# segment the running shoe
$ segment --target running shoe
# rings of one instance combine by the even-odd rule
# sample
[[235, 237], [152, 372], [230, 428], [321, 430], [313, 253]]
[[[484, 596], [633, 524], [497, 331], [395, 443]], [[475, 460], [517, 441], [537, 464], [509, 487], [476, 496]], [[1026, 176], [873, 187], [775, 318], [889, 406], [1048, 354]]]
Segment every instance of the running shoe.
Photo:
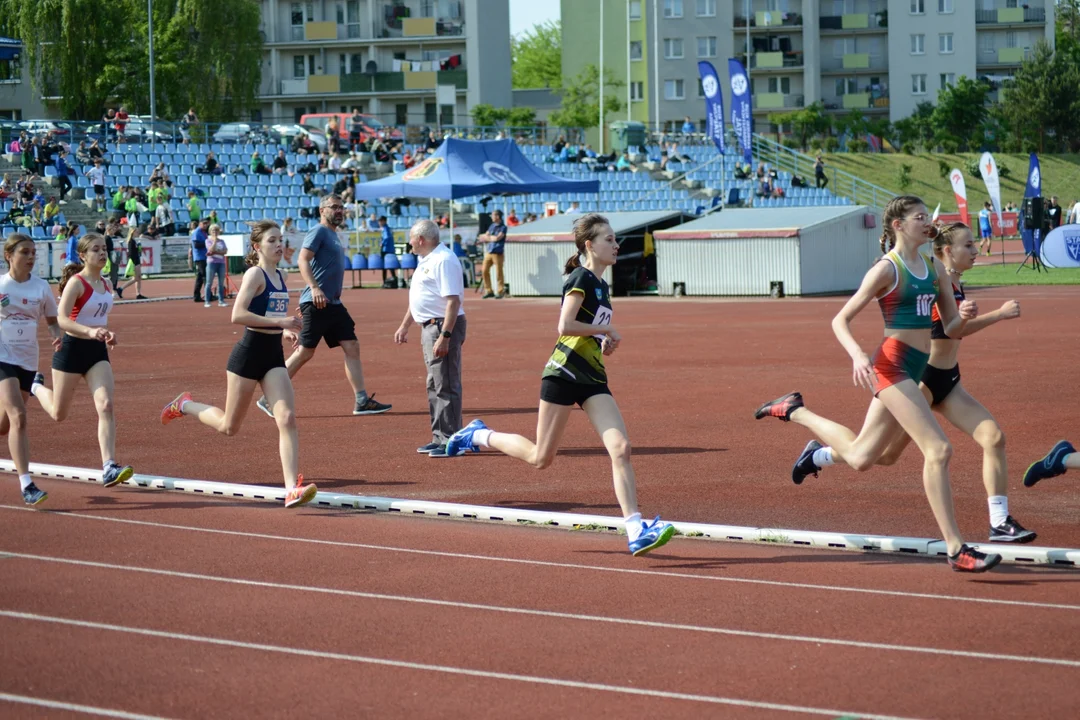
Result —
[[136, 297], [137, 300], [146, 300], [149, 298], [140, 294], [137, 294]]
[[1002, 559], [1002, 555], [982, 553], [964, 544], [956, 555], [948, 555], [948, 563], [953, 570], [959, 572], [965, 572], [980, 573], [988, 571], [1000, 563]]
[[790, 415], [794, 410], [804, 406], [803, 399], [800, 392], [794, 392], [785, 395], [773, 401], [764, 404], [755, 411], [755, 419], [761, 419], [768, 416], [776, 417], [786, 422], [790, 420]]
[[161, 424], [166, 425], [173, 420], [183, 417], [182, 407], [184, 403], [192, 400], [192, 395], [188, 392], [183, 392], [169, 404], [164, 407], [161, 413]]
[[440, 448], [444, 448], [445, 446], [435, 442], [431, 442], [423, 446], [418, 447], [416, 451], [419, 454], [429, 454], [434, 451]]
[[227, 302], [223, 300], [219, 300], [218, 303], [217, 303], [219, 307], [228, 307], [228, 303]]
[[811, 440], [805, 447], [792, 469], [792, 479], [795, 484], [800, 486], [807, 476], [812, 474], [815, 478], [822, 469], [813, 462], [813, 456], [815, 451], [820, 449], [825, 446], [816, 440]]
[[32, 506], [37, 505], [43, 502], [48, 498], [48, 494], [38, 488], [35, 484], [32, 483], [22, 490], [22, 494], [25, 504]]
[[206, 308], [210, 308], [211, 306], [211, 305], [210, 301], [205, 301], [203, 307]]
[[273, 418], [273, 412], [266, 399], [265, 396], [261, 396], [256, 403], [257, 408], [263, 412], [269, 417]]
[[[446, 445], [438, 445], [435, 449], [428, 454], [429, 458], [440, 459], [451, 457], [448, 453]], [[462, 450], [462, 455], [464, 452]]]
[[115, 291], [116, 295], [118, 299], [123, 299], [123, 292], [122, 288], [116, 286]]
[[1036, 539], [1037, 533], [1026, 529], [1022, 526], [1010, 515], [1000, 525], [990, 527], [989, 542], [1000, 542], [1022, 544], [1030, 543]]
[[635, 556], [640, 556], [664, 545], [671, 539], [675, 532], [674, 526], [669, 523], [662, 521], [658, 515], [651, 523], [642, 522], [642, 532], [636, 540], [629, 542], [629, 550]]
[[104, 487], [109, 488], [130, 479], [134, 473], [132, 466], [121, 466], [114, 461], [103, 474], [102, 479]]
[[31, 386], [31, 394], [33, 394], [33, 388], [38, 385], [45, 386], [45, 376], [39, 372], [35, 374]]
[[391, 409], [392, 405], [378, 402], [374, 400], [375, 393], [372, 393], [364, 404], [357, 402], [352, 414], [355, 416], [381, 414]]
[[318, 491], [316, 485], [312, 484], [304, 485], [302, 473], [297, 476], [297, 481], [295, 486], [287, 491], [285, 502], [285, 507], [290, 508], [297, 507], [311, 502], [315, 497]]
[[473, 441], [474, 433], [479, 430], [488, 429], [481, 419], [476, 419], [469, 423], [467, 426], [453, 434], [448, 440], [446, 447], [447, 456], [457, 456], [462, 455], [469, 451], [479, 452], [479, 448]]
[[1062, 475], [1067, 471], [1063, 463], [1065, 456], [1076, 452], [1074, 446], [1067, 441], [1063, 440], [1058, 442], [1044, 458], [1031, 464], [1025, 472], [1023, 482], [1026, 487], [1032, 487], [1042, 480]]

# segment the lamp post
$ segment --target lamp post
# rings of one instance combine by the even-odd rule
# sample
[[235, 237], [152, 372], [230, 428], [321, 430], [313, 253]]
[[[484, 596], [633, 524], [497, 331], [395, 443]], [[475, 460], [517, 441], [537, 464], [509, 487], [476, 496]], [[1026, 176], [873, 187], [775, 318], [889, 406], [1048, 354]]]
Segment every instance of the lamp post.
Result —
[[600, 21], [599, 54], [598, 70], [599, 74], [599, 154], [603, 155], [605, 150], [604, 145], [604, 8], [605, 0], [598, 0], [600, 5]]
[[148, 39], [149, 61], [149, 83], [150, 105], [150, 114], [151, 118], [150, 127], [151, 139], [152, 145], [156, 145], [156, 133], [154, 129], [156, 118], [156, 110], [154, 60], [153, 25], [152, 8], [152, 0], [147, 0], [148, 12]]

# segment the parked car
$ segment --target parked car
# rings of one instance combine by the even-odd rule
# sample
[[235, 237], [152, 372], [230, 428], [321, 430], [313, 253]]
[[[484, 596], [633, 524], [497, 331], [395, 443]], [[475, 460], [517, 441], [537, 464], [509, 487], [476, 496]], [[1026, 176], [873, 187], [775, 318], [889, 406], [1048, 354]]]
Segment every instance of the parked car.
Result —
[[[350, 138], [349, 124], [351, 113], [316, 113], [301, 115], [300, 124], [304, 126], [316, 128], [324, 132], [331, 117], [338, 118], [339, 135], [346, 143]], [[363, 121], [363, 128], [361, 132], [361, 140], [366, 141], [376, 135], [384, 139], [403, 140], [403, 135], [401, 130], [395, 127], [385, 125], [372, 115], [360, 114]]]
[[173, 124], [161, 122], [151, 122], [149, 117], [137, 116], [129, 118], [123, 133], [126, 142], [149, 142], [154, 141], [161, 143], [174, 144], [182, 140], [177, 128]]
[[290, 146], [296, 136], [304, 135], [309, 138], [319, 151], [326, 151], [328, 144], [325, 132], [313, 127], [306, 127], [296, 124], [280, 124], [269, 127], [270, 142], [281, 145]]
[[266, 134], [260, 126], [247, 123], [227, 123], [220, 126], [218, 130], [213, 134], [213, 141], [217, 143], [265, 143], [268, 139]]

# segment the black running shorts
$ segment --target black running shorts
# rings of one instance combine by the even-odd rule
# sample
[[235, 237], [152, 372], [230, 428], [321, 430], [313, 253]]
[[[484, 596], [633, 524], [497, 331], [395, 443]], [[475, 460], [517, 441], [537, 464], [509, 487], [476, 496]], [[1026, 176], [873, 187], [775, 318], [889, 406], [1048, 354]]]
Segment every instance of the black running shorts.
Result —
[[945, 400], [960, 381], [960, 372], [958, 364], [949, 370], [940, 369], [928, 364], [924, 371], [921, 381], [931, 392], [932, 398], [931, 405], [936, 406]]
[[329, 348], [337, 347], [344, 341], [357, 340], [354, 322], [343, 304], [327, 304], [323, 309], [317, 309], [313, 303], [308, 302], [300, 304], [303, 326], [299, 338], [301, 347], [312, 349], [317, 347], [320, 340], [324, 340]]
[[285, 362], [281, 333], [258, 333], [248, 329], [232, 350], [227, 363], [227, 371], [248, 379], [259, 381], [273, 368], [285, 368]]
[[571, 406], [575, 404], [582, 406], [590, 398], [597, 395], [612, 395], [607, 384], [590, 384], [576, 383], [562, 378], [551, 376], [542, 377], [540, 399], [553, 404], [565, 406]]
[[61, 349], [53, 355], [52, 368], [59, 371], [79, 375], [84, 375], [93, 367], [100, 362], [110, 362], [106, 343], [102, 341], [80, 338], [65, 334], [62, 340]]

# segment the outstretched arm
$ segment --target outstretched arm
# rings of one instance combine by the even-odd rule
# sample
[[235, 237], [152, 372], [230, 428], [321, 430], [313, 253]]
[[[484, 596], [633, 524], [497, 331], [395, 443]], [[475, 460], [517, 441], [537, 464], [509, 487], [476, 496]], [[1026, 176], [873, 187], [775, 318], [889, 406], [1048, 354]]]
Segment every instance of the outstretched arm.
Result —
[[966, 337], [1001, 321], [1016, 318], [1020, 316], [1021, 312], [1019, 303], [1015, 300], [1010, 300], [1005, 303], [997, 310], [980, 315], [968, 321], [964, 327], [961, 337]]

